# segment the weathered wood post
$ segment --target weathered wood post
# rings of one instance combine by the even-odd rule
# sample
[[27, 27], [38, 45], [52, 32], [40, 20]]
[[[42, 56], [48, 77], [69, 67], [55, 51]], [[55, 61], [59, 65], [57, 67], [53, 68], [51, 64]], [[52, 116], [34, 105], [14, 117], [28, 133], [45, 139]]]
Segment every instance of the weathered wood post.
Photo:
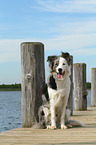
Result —
[[92, 68], [91, 71], [91, 106], [92, 106], [96, 107], [96, 68]]
[[41, 106], [42, 102], [41, 95], [42, 97], [42, 84], [44, 80], [45, 82], [45, 76], [44, 59], [44, 45], [42, 43], [36, 42], [23, 42], [25, 43], [21, 43], [21, 63], [22, 87], [22, 95], [21, 99], [22, 109], [22, 127], [32, 127], [32, 125], [36, 122], [34, 121], [38, 122], [38, 108]]
[[70, 80], [71, 80], [70, 93], [68, 101], [67, 108], [70, 109], [71, 113], [72, 116], [73, 114], [73, 56], [71, 56], [71, 73]]
[[75, 110], [81, 111], [82, 110], [87, 110], [87, 92], [86, 88], [87, 90], [86, 85], [86, 64], [84, 63], [77, 63], [73, 65], [73, 72], [74, 86], [74, 106]]

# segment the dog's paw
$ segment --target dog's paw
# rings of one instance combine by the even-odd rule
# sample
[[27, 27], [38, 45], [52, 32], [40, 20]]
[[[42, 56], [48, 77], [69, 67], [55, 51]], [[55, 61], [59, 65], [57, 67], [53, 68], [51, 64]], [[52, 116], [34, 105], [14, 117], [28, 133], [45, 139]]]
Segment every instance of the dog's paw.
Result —
[[51, 129], [54, 130], [56, 129], [56, 126], [51, 126]]
[[63, 125], [61, 125], [61, 129], [67, 129], [67, 126]]
[[47, 129], [51, 129], [51, 126], [49, 125], [48, 124]]

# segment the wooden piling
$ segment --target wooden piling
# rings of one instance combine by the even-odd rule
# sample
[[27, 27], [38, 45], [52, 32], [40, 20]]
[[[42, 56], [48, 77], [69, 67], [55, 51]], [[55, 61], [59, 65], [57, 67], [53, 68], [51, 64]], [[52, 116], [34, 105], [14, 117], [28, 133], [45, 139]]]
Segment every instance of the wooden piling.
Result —
[[92, 106], [96, 107], [96, 68], [92, 68], [91, 71], [91, 106]]
[[87, 90], [86, 85], [86, 64], [84, 63], [77, 63], [73, 65], [73, 72], [74, 86], [74, 107], [76, 111], [79, 110], [77, 111], [87, 110], [87, 92], [86, 88]]
[[68, 101], [67, 108], [70, 109], [71, 113], [72, 116], [73, 114], [73, 56], [70, 57], [71, 61], [71, 73], [70, 77], [71, 83], [70, 89], [70, 93]]
[[44, 57], [44, 45], [42, 43], [36, 42], [23, 42], [25, 43], [21, 43], [21, 67], [22, 85], [21, 90], [22, 88], [22, 95], [21, 99], [22, 109], [22, 127], [32, 127], [32, 126], [34, 123], [39, 121], [38, 114], [38, 108], [41, 106], [42, 102], [41, 95], [42, 97], [42, 85], [45, 80]]

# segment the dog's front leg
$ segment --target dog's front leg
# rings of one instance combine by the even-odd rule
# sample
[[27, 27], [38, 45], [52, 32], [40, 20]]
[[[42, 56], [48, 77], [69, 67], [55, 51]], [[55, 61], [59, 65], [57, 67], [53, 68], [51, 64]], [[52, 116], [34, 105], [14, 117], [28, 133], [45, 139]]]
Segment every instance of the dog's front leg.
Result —
[[51, 105], [51, 109], [50, 107], [51, 111], [51, 129], [56, 129], [56, 120], [55, 107], [54, 105]]
[[67, 126], [65, 124], [65, 113], [66, 107], [67, 106], [63, 105], [61, 117], [61, 129], [67, 129]]

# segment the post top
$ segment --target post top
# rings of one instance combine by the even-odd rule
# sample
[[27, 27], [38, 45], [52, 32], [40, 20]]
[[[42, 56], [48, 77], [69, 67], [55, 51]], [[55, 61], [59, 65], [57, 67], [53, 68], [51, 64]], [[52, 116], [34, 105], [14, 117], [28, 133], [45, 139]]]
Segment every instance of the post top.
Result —
[[92, 70], [96, 70], [96, 68], [92, 68]]
[[86, 65], [86, 63], [76, 63], [73, 65]]
[[45, 45], [43, 43], [39, 42], [22, 42], [21, 45], [23, 44], [27, 44], [40, 45]]

